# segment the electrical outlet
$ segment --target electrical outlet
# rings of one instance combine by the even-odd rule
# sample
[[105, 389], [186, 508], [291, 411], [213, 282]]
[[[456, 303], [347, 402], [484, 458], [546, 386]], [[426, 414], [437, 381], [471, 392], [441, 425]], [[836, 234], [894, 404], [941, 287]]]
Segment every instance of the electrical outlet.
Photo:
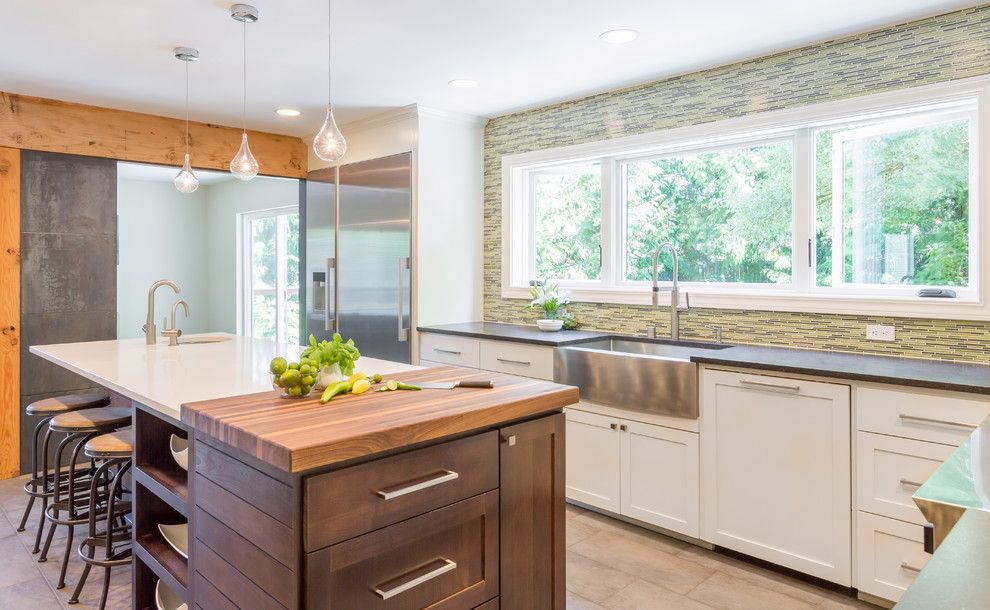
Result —
[[895, 341], [895, 326], [891, 325], [873, 325], [871, 324], [866, 326], [866, 337], [868, 340], [879, 341]]

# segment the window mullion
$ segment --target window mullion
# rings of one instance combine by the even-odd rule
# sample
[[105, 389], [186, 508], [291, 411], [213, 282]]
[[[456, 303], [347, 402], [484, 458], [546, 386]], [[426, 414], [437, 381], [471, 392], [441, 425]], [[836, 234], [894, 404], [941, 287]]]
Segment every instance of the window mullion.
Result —
[[600, 210], [601, 214], [600, 249], [601, 254], [600, 281], [604, 287], [613, 287], [615, 283], [612, 264], [614, 250], [618, 243], [613, 238], [613, 225], [615, 217], [614, 213], [615, 203], [618, 199], [615, 195], [615, 184], [614, 159], [602, 159], [600, 164], [601, 178], [601, 187]]
[[810, 290], [815, 284], [815, 266], [816, 262], [814, 237], [815, 233], [814, 178], [814, 141], [809, 129], [801, 129], [794, 134], [793, 144], [792, 247], [792, 285], [794, 289], [802, 291]]

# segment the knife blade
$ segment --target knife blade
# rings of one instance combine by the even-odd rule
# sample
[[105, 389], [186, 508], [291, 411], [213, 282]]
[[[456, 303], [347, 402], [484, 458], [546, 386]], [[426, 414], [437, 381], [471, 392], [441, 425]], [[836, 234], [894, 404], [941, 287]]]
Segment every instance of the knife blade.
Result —
[[449, 390], [456, 387], [467, 388], [482, 388], [489, 389], [494, 388], [494, 380], [460, 380], [462, 381], [444, 382], [432, 382], [426, 381], [420, 382], [412, 381], [406, 382], [412, 385], [425, 389], [438, 389]]

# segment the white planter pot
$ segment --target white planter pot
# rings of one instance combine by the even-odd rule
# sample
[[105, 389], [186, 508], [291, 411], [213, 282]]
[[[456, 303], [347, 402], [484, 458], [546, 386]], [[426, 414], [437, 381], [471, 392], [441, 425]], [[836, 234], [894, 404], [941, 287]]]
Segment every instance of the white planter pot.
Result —
[[540, 319], [542, 320], [537, 320], [536, 324], [541, 331], [549, 332], [558, 331], [562, 329], [563, 325], [563, 321], [558, 319]]
[[347, 376], [343, 375], [338, 364], [335, 363], [331, 365], [324, 365], [320, 368], [315, 386], [316, 389], [324, 389], [338, 382], [346, 380]]

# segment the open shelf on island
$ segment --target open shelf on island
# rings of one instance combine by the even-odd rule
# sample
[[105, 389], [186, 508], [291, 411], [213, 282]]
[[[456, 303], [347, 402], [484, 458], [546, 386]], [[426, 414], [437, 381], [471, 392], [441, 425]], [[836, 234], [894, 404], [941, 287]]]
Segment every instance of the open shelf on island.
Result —
[[170, 437], [175, 435], [183, 439], [189, 438], [187, 431], [174, 424], [153, 415], [141, 409], [135, 409], [135, 478], [142, 482], [145, 487], [184, 515], [188, 515], [188, 473], [177, 462], [170, 449]]
[[[164, 499], [145, 486], [142, 477], [136, 475], [134, 485], [135, 503], [136, 509], [134, 527], [134, 553], [157, 577], [162, 579], [179, 595], [184, 599], [188, 599], [189, 568], [188, 561], [165, 540], [158, 528], [159, 524], [171, 525], [187, 522], [187, 518]], [[141, 600], [147, 595], [148, 591], [139, 591]], [[150, 594], [154, 598], [153, 587]]]

